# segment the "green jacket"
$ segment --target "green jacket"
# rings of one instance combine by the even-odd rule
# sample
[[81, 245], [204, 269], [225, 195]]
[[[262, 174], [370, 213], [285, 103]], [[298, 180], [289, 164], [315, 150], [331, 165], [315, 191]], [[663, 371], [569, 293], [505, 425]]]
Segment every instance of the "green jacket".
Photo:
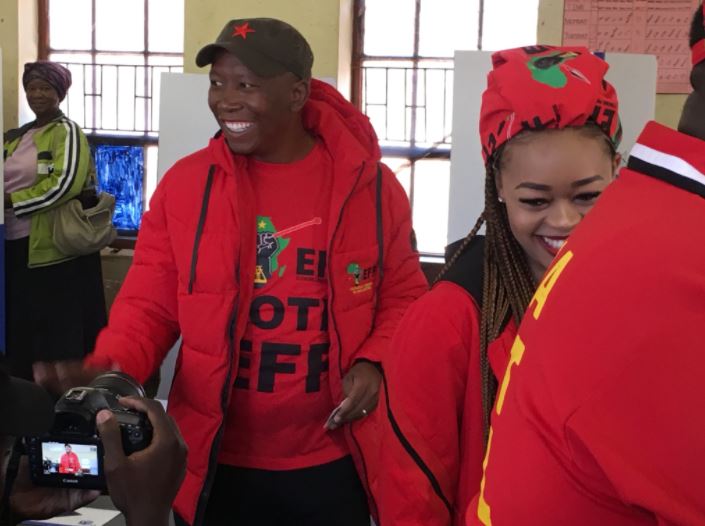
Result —
[[[28, 261], [30, 267], [43, 266], [58, 263], [72, 258], [60, 252], [53, 243], [54, 210], [69, 200], [79, 195], [81, 191], [89, 182], [89, 172], [93, 165], [88, 141], [78, 125], [60, 113], [57, 118], [35, 133], [33, 139], [37, 149], [37, 175], [34, 185], [11, 193], [14, 214], [18, 217], [31, 217]], [[20, 142], [22, 136], [33, 127], [34, 121], [20, 128], [11, 130], [4, 135], [4, 160], [13, 154]]]

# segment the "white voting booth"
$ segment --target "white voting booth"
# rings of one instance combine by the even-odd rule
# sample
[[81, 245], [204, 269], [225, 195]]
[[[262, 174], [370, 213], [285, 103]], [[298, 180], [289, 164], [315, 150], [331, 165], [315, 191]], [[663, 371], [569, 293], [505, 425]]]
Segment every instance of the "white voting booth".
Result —
[[[491, 67], [490, 52], [460, 51], [455, 54], [453, 117], [453, 146], [451, 154], [451, 175], [449, 196], [448, 243], [465, 236], [482, 210], [484, 194], [484, 171], [478, 129], [481, 95], [486, 85], [486, 76]], [[207, 145], [208, 141], [218, 130], [218, 126], [207, 104], [208, 76], [204, 74], [163, 73], [161, 78], [160, 109], [160, 132], [158, 166], [158, 179], [179, 159]], [[616, 87], [620, 100], [620, 110], [625, 136], [620, 149], [624, 155], [628, 152], [644, 124], [654, 116], [656, 84], [656, 60], [653, 55], [609, 54], [605, 56], [611, 67], [607, 77]], [[162, 367], [162, 381], [158, 398], [166, 398], [173, 374], [177, 347], [171, 351]]]
[[206, 74], [162, 73], [161, 77], [158, 166], [158, 181], [177, 160], [206, 146], [209, 139], [220, 129], [207, 104], [207, 97], [209, 85], [209, 78]]
[[[165, 172], [178, 160], [206, 146], [210, 138], [218, 131], [219, 127], [208, 106], [207, 99], [209, 80], [208, 75], [200, 74], [162, 73], [161, 77], [158, 163], [157, 167], [158, 181], [162, 178]], [[167, 398], [173, 377], [178, 348], [181, 343], [181, 338], [168, 354], [160, 369], [161, 377], [157, 398], [163, 400]]]
[[[459, 51], [455, 53], [453, 117], [448, 228], [448, 243], [464, 237], [472, 227], [482, 211], [484, 202], [484, 181], [485, 175], [478, 128], [482, 92], [486, 86], [486, 77], [491, 68], [491, 52], [471, 51]], [[657, 65], [655, 56], [630, 54], [606, 53], [605, 60], [611, 65], [606, 78], [617, 89], [624, 135], [619, 149], [625, 159], [644, 125], [648, 121], [654, 119], [656, 92]]]

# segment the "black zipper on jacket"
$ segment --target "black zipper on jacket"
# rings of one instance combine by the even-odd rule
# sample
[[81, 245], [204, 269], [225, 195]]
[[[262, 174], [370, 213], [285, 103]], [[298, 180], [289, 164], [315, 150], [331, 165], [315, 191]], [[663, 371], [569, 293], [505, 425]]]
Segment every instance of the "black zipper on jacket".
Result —
[[[355, 190], [360, 180], [365, 168], [364, 161], [361, 167], [350, 191], [342, 204], [336, 225], [332, 233], [328, 251], [331, 262], [333, 259], [333, 244], [342, 220], [344, 210]], [[342, 367], [342, 344], [333, 307], [335, 293], [333, 280], [330, 279], [331, 296], [329, 304], [330, 313], [335, 329], [336, 338], [338, 343], [338, 366], [340, 378], [344, 378], [344, 373]], [[371, 491], [367, 472], [368, 472], [365, 459], [358, 441], [353, 432], [351, 427], [349, 427], [349, 432], [361, 459], [368, 490], [368, 495], [374, 508], [378, 509], [375, 499]], [[381, 203], [378, 212], [378, 220], [381, 212]], [[378, 185], [381, 185], [381, 177], [378, 177]], [[379, 224], [378, 226], [377, 235], [380, 235]], [[377, 170], [382, 170], [379, 166]]]
[[382, 195], [382, 174], [381, 163], [377, 162], [376, 185], [375, 207], [376, 227], [376, 238], [378, 247], [377, 274], [377, 284], [374, 291], [373, 313], [369, 336], [371, 335], [375, 328], [375, 323], [379, 300], [379, 294], [384, 276], [384, 231], [383, 218]]
[[[235, 336], [238, 311], [239, 291], [234, 300], [233, 307], [228, 320], [227, 330], [228, 346], [227, 374], [221, 390], [221, 406], [222, 418], [211, 447], [209, 455], [208, 468], [198, 500], [194, 517], [193, 526], [200, 525], [204, 518], [217, 467], [217, 459], [225, 425], [225, 416], [227, 409], [227, 402], [232, 376], [232, 367], [235, 348]], [[207, 215], [210, 194], [216, 166], [210, 165], [203, 196], [200, 214], [194, 241], [189, 278], [188, 293], [192, 294], [195, 281], [199, 245]], [[235, 279], [239, 282], [240, 262], [239, 254], [235, 272]]]
[[376, 199], [375, 203], [376, 209], [376, 234], [378, 245], [378, 262], [379, 288], [384, 276], [384, 235], [383, 220], [382, 197], [382, 170], [381, 165], [378, 161], [377, 165], [376, 182]]
[[424, 461], [419, 453], [417, 452], [403, 433], [393, 413], [391, 408], [386, 378], [383, 370], [384, 390], [387, 407], [387, 415], [394, 433], [402, 446], [428, 480], [437, 496], [441, 499], [447, 510], [452, 523], [454, 516], [454, 511], [451, 502], [444, 493], [438, 480], [430, 468]]
[[209, 200], [215, 168], [215, 165], [211, 165], [209, 169], [203, 195], [200, 213], [196, 231], [194, 239], [189, 276], [188, 289], [188, 294], [192, 294], [196, 276], [196, 269], [198, 257], [198, 251], [201, 238], [207, 215]]
[[[192, 526], [199, 526], [203, 521], [207, 507], [217, 468], [217, 458], [220, 448], [225, 427], [225, 416], [227, 409], [227, 404], [228, 394], [231, 388], [232, 368], [235, 343], [235, 336], [237, 321], [239, 294], [235, 297], [234, 306], [228, 324], [228, 370], [225, 381], [221, 390], [221, 403], [222, 419], [212, 444], [209, 456], [208, 467], [202, 490], [199, 496]], [[236, 274], [239, 278], [239, 267]]]
[[[332, 262], [333, 258], [333, 254], [332, 250], [334, 241], [342, 220], [344, 210], [355, 190], [359, 182], [365, 167], [364, 161], [353, 184], [350, 191], [342, 203], [336, 224], [332, 233], [328, 249], [329, 261]], [[345, 376], [342, 367], [342, 346], [333, 309], [333, 304], [335, 295], [334, 284], [333, 280], [329, 278], [331, 293], [329, 304], [330, 314], [334, 325], [338, 344], [338, 368], [341, 379]]]
[[[376, 185], [375, 207], [376, 227], [376, 237], [378, 245], [378, 273], [377, 286], [374, 293], [373, 316], [368, 337], [370, 337], [375, 328], [375, 323], [379, 298], [379, 293], [384, 275], [384, 236], [382, 212], [382, 173], [381, 164], [377, 162]], [[349, 432], [352, 439], [359, 452], [365, 474], [367, 481], [367, 487], [370, 488], [369, 479], [367, 475], [368, 472], [365, 458], [362, 453], [362, 449], [354, 433], [352, 426], [349, 426]], [[371, 491], [369, 491], [369, 497], [375, 510], [374, 511], [379, 520], [378, 506], [374, 497]], [[381, 363], [377, 368], [383, 373]], [[339, 339], [339, 348], [341, 346]], [[376, 526], [383, 526], [379, 524]]]

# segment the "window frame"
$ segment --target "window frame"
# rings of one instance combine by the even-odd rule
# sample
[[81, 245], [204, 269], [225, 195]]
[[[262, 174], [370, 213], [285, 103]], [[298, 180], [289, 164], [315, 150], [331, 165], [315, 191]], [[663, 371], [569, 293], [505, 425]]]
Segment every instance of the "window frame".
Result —
[[[149, 0], [143, 0], [144, 10], [144, 49], [140, 51], [99, 50], [96, 45], [96, 0], [91, 0], [91, 48], [87, 50], [51, 48], [50, 43], [51, 39], [50, 28], [50, 0], [37, 0], [38, 16], [38, 60], [48, 60], [53, 53], [90, 55], [92, 61], [81, 64], [92, 69], [92, 85], [97, 86], [99, 67], [102, 82], [102, 66], [145, 68], [144, 78], [143, 95], [138, 95], [135, 89], [135, 98], [150, 99], [149, 104], [143, 104], [143, 129], [137, 129], [138, 115], [140, 111], [136, 102], [134, 113], [135, 123], [132, 130], [107, 130], [97, 125], [104, 123], [97, 121], [98, 96], [83, 91], [84, 108], [87, 97], [91, 97], [92, 111], [92, 123], [85, 122], [85, 132], [91, 147], [103, 144], [137, 146], [142, 146], [147, 159], [147, 147], [158, 145], [159, 138], [158, 131], [153, 131], [154, 99], [154, 75], [146, 72], [151, 68], [164, 68], [171, 72], [174, 68], [183, 70], [183, 61], [184, 53], [156, 51], [149, 51]], [[142, 64], [109, 64], [96, 61], [100, 54], [142, 56]], [[121, 230], [117, 239], [110, 245], [115, 248], [133, 248], [139, 230]], [[181, 65], [165, 66], [154, 65], [150, 62], [153, 57], [181, 58]], [[146, 165], [143, 177], [143, 192], [144, 214], [148, 202], [146, 178]], [[116, 127], [119, 127], [119, 106], [116, 106]]]
[[90, 54], [92, 58], [92, 64], [97, 64], [95, 59], [98, 54], [103, 53], [109, 53], [115, 55], [143, 55], [144, 59], [144, 66], [149, 65], [149, 58], [159, 56], [177, 58], [183, 58], [183, 53], [155, 51], [149, 51], [149, 0], [143, 0], [144, 10], [144, 48], [142, 52], [134, 51], [120, 51], [108, 50], [102, 51], [96, 48], [96, 0], [91, 0], [92, 29], [91, 32], [91, 49], [87, 50], [65, 49], [57, 49], [51, 48], [50, 43], [49, 0], [38, 0], [38, 58], [45, 61], [51, 53], [75, 53]]
[[[351, 102], [364, 113], [366, 104], [364, 100], [365, 86], [365, 63], [371, 61], [400, 62], [411, 63], [413, 83], [411, 90], [411, 104], [410, 108], [409, 140], [406, 145], [398, 146], [380, 145], [383, 157], [404, 158], [409, 167], [409, 199], [413, 215], [414, 206], [416, 162], [427, 159], [440, 159], [449, 161], [452, 143], [450, 136], [446, 136], [442, 142], [434, 142], [431, 147], [421, 147], [417, 145], [416, 128], [419, 108], [426, 108], [418, 102], [419, 77], [418, 71], [425, 69], [421, 65], [435, 62], [449, 64], [448, 70], [453, 71], [453, 57], [436, 57], [424, 56], [419, 53], [421, 16], [421, 0], [415, 0], [413, 51], [411, 55], [397, 56], [366, 55], [364, 51], [365, 33], [365, 20], [366, 0], [354, 0], [353, 7], [352, 54], [351, 65]], [[478, 0], [478, 24], [477, 49], [482, 50], [484, 11], [484, 0]], [[441, 253], [420, 252], [420, 256], [438, 261]], [[447, 114], [443, 120], [445, 126]], [[445, 104], [443, 111], [447, 111]]]

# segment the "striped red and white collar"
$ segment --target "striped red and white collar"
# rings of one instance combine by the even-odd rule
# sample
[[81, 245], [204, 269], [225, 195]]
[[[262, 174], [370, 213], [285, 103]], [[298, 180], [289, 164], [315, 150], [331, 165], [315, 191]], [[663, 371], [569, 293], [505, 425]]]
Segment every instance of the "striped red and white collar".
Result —
[[679, 132], [654, 122], [649, 122], [644, 129], [632, 150], [627, 164], [627, 168], [656, 178], [705, 198], [705, 141]]

